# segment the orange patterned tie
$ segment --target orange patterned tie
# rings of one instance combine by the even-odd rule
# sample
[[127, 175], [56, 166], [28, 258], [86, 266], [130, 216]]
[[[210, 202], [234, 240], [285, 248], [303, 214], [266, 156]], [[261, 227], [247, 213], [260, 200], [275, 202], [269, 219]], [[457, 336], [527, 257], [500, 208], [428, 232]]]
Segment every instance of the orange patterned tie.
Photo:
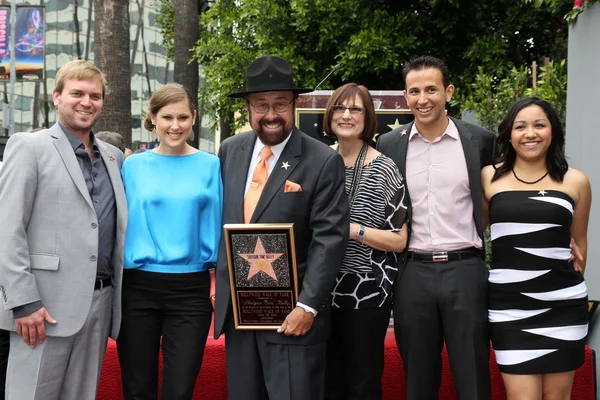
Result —
[[261, 149], [260, 154], [261, 159], [257, 165], [254, 171], [252, 180], [244, 201], [244, 223], [249, 223], [264, 187], [268, 177], [268, 166], [267, 161], [273, 153], [269, 146], [266, 146]]

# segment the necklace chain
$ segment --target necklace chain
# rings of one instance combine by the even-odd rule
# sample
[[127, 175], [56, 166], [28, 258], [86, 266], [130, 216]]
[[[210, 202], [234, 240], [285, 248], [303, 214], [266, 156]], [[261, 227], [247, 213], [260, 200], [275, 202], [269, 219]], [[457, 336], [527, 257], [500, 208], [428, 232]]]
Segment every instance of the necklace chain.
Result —
[[548, 174], [550, 172], [546, 171], [546, 172], [543, 176], [538, 179], [534, 181], [526, 181], [518, 177], [513, 167], [512, 169], [511, 169], [514, 176], [518, 181], [523, 183], [526, 184], [532, 185], [537, 183], [544, 179]]
[[[347, 191], [349, 202], [350, 209], [352, 209], [353, 204], [356, 197], [358, 190], [364, 164], [368, 150], [368, 143], [364, 142], [355, 161], [353, 177], [350, 185], [349, 192]], [[339, 153], [339, 144], [337, 150]]]

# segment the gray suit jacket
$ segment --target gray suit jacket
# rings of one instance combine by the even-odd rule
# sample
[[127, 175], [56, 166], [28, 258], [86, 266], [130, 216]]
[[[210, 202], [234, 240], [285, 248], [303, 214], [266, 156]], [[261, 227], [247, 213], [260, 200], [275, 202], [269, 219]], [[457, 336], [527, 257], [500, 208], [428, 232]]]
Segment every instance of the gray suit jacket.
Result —
[[[31, 133], [17, 133], [10, 138], [6, 146], [4, 167], [0, 173], [0, 289], [4, 302], [0, 310], [0, 329], [15, 330], [12, 308], [40, 300], [57, 322], [54, 326], [46, 323], [46, 335], [63, 337], [75, 335], [82, 327], [90, 311], [97, 269], [98, 238], [97, 217], [79, 165], [69, 140], [59, 125], [55, 125], [49, 129]], [[121, 311], [121, 293], [124, 240], [127, 220], [126, 201], [120, 173], [123, 155], [116, 147], [97, 140], [100, 152], [107, 168], [114, 191], [117, 210], [116, 240], [112, 258], [114, 271], [113, 284], [114, 294], [111, 337], [116, 338], [120, 327]]]
[[[268, 342], [283, 344], [313, 344], [325, 341], [330, 332], [330, 294], [345, 253], [349, 232], [349, 212], [347, 196], [344, 189], [345, 171], [342, 158], [329, 147], [295, 128], [267, 182], [251, 219], [251, 223], [293, 223], [300, 292], [298, 300], [319, 312], [310, 331], [304, 336], [288, 337], [274, 331], [263, 334]], [[243, 205], [246, 180], [256, 137], [252, 130], [231, 137], [222, 143], [219, 152], [224, 191], [223, 224], [243, 223]], [[224, 239], [222, 240], [217, 265], [216, 299], [214, 332], [216, 339], [222, 333], [227, 318], [232, 318], [230, 285]], [[302, 192], [284, 193], [286, 179], [302, 186]], [[286, 161], [290, 164], [287, 169], [281, 166]]]

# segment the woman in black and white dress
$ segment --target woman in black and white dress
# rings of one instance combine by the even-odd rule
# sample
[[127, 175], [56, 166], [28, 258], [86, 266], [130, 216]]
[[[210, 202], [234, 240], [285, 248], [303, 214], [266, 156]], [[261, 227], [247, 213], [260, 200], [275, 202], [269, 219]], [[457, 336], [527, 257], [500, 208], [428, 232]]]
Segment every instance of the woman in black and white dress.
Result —
[[397, 261], [395, 252], [403, 252], [407, 239], [405, 188], [402, 177], [393, 161], [368, 145], [373, 138], [377, 129], [376, 116], [372, 99], [366, 87], [351, 82], [337, 89], [330, 98], [325, 111], [324, 126], [325, 133], [338, 139], [337, 149], [342, 156], [346, 166], [346, 186], [350, 207], [350, 238], [343, 263], [336, 280], [332, 295], [332, 334], [327, 345], [326, 399], [348, 399], [373, 400], [382, 398], [381, 380], [384, 363], [384, 341], [390, 317], [390, 298], [391, 288], [397, 272]]
[[[580, 171], [569, 168], [564, 153], [565, 135], [557, 113], [549, 103], [537, 98], [526, 98], [516, 102], [509, 110], [499, 128], [498, 146], [501, 157], [497, 165], [485, 167], [482, 171], [482, 177], [485, 205], [489, 210], [490, 231], [492, 240], [492, 263], [489, 278], [489, 315], [491, 336], [497, 362], [503, 377], [509, 399], [569, 399], [575, 370], [584, 363], [584, 341], [588, 328], [587, 293], [583, 277], [587, 244], [587, 231], [591, 201], [591, 190], [588, 178]], [[570, 246], [571, 236], [579, 247], [582, 258], [577, 264], [570, 261]]]

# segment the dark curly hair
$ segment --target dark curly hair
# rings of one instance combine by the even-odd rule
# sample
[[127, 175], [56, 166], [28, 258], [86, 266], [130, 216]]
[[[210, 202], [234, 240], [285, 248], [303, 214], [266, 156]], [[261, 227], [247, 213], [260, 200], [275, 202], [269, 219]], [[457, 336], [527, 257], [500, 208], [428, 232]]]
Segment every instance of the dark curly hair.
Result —
[[499, 156], [494, 163], [501, 164], [496, 170], [492, 179], [493, 182], [512, 170], [516, 159], [516, 153], [510, 141], [513, 124], [518, 113], [525, 108], [534, 105], [539, 106], [545, 113], [551, 125], [552, 139], [546, 154], [546, 166], [550, 177], [557, 182], [562, 182], [565, 175], [568, 169], [568, 164], [565, 155], [565, 133], [557, 113], [550, 103], [542, 99], [535, 97], [526, 97], [518, 100], [512, 104], [503, 120], [499, 126], [499, 134], [497, 139], [498, 151]]

